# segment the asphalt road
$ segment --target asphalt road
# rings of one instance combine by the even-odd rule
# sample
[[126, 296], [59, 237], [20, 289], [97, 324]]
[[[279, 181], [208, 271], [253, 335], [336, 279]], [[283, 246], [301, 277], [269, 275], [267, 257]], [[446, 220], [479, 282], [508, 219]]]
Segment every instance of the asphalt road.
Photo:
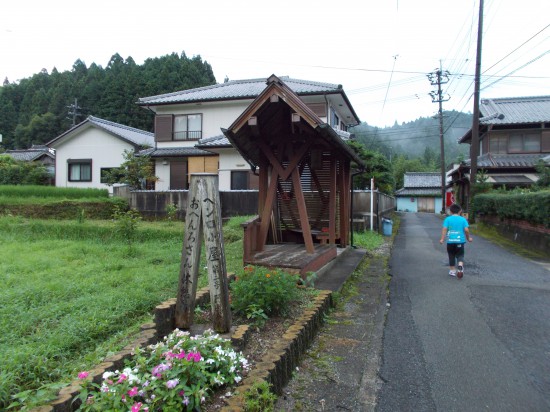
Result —
[[382, 364], [379, 374], [383, 383], [378, 395], [377, 411], [550, 411], [550, 270], [544, 266], [514, 254], [474, 234], [474, 242], [466, 245], [465, 268], [464, 278], [460, 280], [449, 276], [445, 246], [439, 244], [442, 221], [435, 214], [403, 214], [390, 261], [392, 278], [390, 285], [390, 306], [384, 330]]

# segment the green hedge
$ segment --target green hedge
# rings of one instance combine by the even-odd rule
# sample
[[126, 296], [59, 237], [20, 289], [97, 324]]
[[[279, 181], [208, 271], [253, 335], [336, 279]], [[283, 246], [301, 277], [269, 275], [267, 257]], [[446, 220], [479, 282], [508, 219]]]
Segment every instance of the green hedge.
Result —
[[83, 217], [87, 219], [111, 219], [116, 208], [128, 209], [128, 202], [124, 199], [116, 198], [98, 199], [94, 201], [62, 200], [43, 203], [24, 203], [26, 204], [0, 202], [0, 215], [10, 215], [21, 216], [29, 218], [52, 219], [77, 219]]
[[58, 198], [62, 199], [103, 198], [109, 198], [109, 193], [107, 189], [85, 188], [68, 188], [49, 186], [27, 185], [0, 185], [0, 197], [13, 198]]
[[550, 227], [550, 191], [539, 191], [541, 192], [503, 194], [491, 193], [481, 194], [474, 197], [473, 202], [473, 209], [476, 214], [480, 214], [495, 215], [501, 218], [524, 220], [534, 224], [541, 224], [546, 227]]

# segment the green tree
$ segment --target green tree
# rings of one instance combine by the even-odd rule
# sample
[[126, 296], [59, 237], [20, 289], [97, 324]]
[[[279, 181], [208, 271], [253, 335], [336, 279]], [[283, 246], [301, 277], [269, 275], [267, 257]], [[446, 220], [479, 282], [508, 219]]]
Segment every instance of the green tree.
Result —
[[130, 150], [124, 150], [124, 161], [120, 167], [112, 169], [105, 177], [108, 185], [112, 185], [116, 183], [125, 183], [133, 190], [137, 190], [144, 189], [148, 181], [154, 181], [158, 180], [154, 173], [154, 168], [149, 156], [136, 156], [134, 151]]
[[49, 112], [42, 115], [34, 115], [27, 126], [23, 126], [19, 125], [16, 127], [14, 140], [16, 147], [22, 148], [26, 148], [30, 147], [34, 144], [43, 144], [51, 140], [56, 137], [59, 129], [59, 122], [55, 115]]
[[380, 191], [387, 193], [393, 192], [395, 183], [391, 170], [391, 166], [388, 160], [380, 153], [368, 150], [360, 143], [352, 140], [347, 143], [364, 162], [366, 167], [364, 172], [354, 177], [353, 183], [353, 187], [357, 189], [364, 189], [370, 187], [370, 179], [375, 178], [376, 186]]
[[536, 170], [539, 175], [539, 178], [535, 185], [536, 188], [549, 188], [550, 186], [550, 166], [546, 164], [543, 160], [539, 160], [539, 161], [536, 166]]

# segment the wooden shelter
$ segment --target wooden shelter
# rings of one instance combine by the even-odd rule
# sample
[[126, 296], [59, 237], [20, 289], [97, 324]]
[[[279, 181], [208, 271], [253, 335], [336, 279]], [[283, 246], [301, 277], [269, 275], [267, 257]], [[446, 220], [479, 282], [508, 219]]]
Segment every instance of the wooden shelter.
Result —
[[348, 244], [350, 225], [351, 174], [351, 161], [363, 167], [362, 161], [333, 128], [323, 122], [287, 85], [273, 74], [267, 81], [267, 87], [247, 108], [224, 133], [234, 146], [259, 175], [259, 205], [258, 216], [245, 224], [244, 243], [244, 263], [292, 269], [302, 274], [318, 269], [337, 255], [337, 245], [345, 248]]

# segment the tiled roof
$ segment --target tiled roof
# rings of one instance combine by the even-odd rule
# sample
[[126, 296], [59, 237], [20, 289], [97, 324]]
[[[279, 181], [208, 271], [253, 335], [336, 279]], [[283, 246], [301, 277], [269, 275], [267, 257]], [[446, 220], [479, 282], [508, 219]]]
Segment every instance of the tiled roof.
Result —
[[[224, 83], [192, 89], [179, 91], [171, 93], [141, 98], [137, 102], [138, 105], [151, 105], [194, 102], [195, 101], [213, 101], [220, 100], [251, 99], [255, 98], [266, 88], [266, 78], [229, 81]], [[343, 93], [342, 85], [295, 79], [283, 75], [279, 78], [298, 95], [304, 95], [326, 93]]]
[[4, 153], [10, 156], [16, 160], [25, 161], [33, 161], [43, 156], [47, 156], [55, 159], [55, 154], [49, 150], [49, 148], [45, 146], [34, 146], [29, 149], [23, 150], [8, 150]]
[[550, 122], [550, 96], [533, 96], [531, 97], [501, 98], [489, 99], [482, 99], [480, 102], [480, 124], [489, 125], [531, 123]]
[[154, 135], [155, 134], [138, 129], [113, 122], [95, 117], [89, 116], [87, 120], [91, 123], [137, 145], [141, 145], [154, 146]]
[[231, 143], [229, 141], [226, 136], [222, 135], [217, 135], [219, 136], [215, 136], [199, 140], [196, 146], [197, 147], [201, 148], [201, 147], [205, 148], [212, 147], [232, 147]]
[[204, 156], [215, 155], [214, 153], [193, 147], [185, 147], [183, 148], [160, 148], [156, 149], [152, 148], [143, 150], [139, 152], [139, 155], [147, 155], [151, 157], [169, 157], [192, 156]]
[[437, 196], [441, 197], [441, 188], [438, 189], [440, 190], [435, 189], [403, 188], [401, 189], [400, 189], [395, 192], [395, 196], [429, 196], [429, 197], [433, 196]]
[[441, 174], [436, 172], [409, 172], [404, 174], [404, 188], [408, 189], [413, 188], [436, 188], [441, 187]]
[[528, 177], [524, 175], [491, 175], [488, 180], [492, 180], [496, 183], [514, 183], [518, 184], [523, 183], [530, 184], [534, 183], [534, 181]]
[[139, 146], [154, 146], [154, 134], [135, 128], [99, 118], [90, 115], [87, 119], [47, 143], [47, 146], [51, 146], [70, 138], [82, 128], [91, 125], [104, 130], [126, 141], [131, 144]]
[[[533, 154], [493, 154], [489, 153], [478, 157], [478, 167], [487, 168], [496, 167], [494, 168], [505, 167], [524, 167], [533, 168], [539, 160], [543, 159], [547, 154], [543, 153]], [[470, 158], [463, 162], [466, 166], [470, 166]]]

